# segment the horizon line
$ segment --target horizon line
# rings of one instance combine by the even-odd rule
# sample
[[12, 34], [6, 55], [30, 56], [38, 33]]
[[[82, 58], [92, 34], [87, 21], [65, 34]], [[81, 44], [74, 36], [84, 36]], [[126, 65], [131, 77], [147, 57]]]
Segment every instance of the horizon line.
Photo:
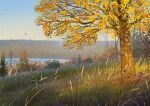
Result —
[[[38, 39], [0, 39], [0, 41], [62, 41], [63, 42], [65, 40], [60, 40], [48, 39], [40, 39], [42, 40]], [[95, 42], [108, 41], [115, 41], [113, 40], [98, 40]]]

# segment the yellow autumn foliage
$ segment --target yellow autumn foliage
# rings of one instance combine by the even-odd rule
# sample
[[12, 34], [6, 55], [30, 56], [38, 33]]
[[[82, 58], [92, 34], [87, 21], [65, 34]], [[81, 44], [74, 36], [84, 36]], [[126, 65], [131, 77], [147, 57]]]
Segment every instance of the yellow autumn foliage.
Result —
[[54, 13], [50, 15], [50, 20], [54, 20], [53, 21], [57, 19], [57, 13]]
[[49, 23], [45, 23], [43, 26], [43, 31], [44, 31], [46, 36], [49, 36], [49, 34], [51, 30], [50, 26], [47, 24]]
[[102, 0], [95, 0], [95, 3], [98, 3]]
[[57, 36], [61, 35], [66, 32], [68, 25], [69, 24], [65, 23], [59, 27], [56, 33]]
[[[48, 37], [53, 32], [58, 36], [65, 34], [66, 40], [64, 40], [68, 42], [70, 41], [72, 45], [81, 46], [89, 44], [93, 44], [97, 39], [98, 33], [106, 29], [110, 30], [109, 35], [111, 35], [114, 39], [117, 35], [118, 37], [120, 36], [119, 32], [122, 33], [120, 32], [132, 31], [133, 28], [139, 29], [145, 32], [148, 30], [148, 26], [149, 20], [148, 22], [149, 16], [148, 10], [149, 4], [149, 0], [121, 0], [121, 3], [116, 0], [112, 1], [106, 0], [64, 0], [63, 2], [60, 0], [41, 0], [39, 4], [37, 5], [35, 9], [42, 16], [40, 16], [42, 20], [38, 20], [40, 24], [38, 25], [42, 25], [45, 33]], [[123, 31], [123, 27], [126, 27], [126, 31]], [[74, 41], [72, 40], [76, 41], [76, 38], [78, 42], [72, 42]], [[70, 35], [66, 36], [67, 32]], [[78, 34], [79, 36], [74, 36]], [[127, 25], [125, 26], [122, 25]]]
[[[117, 36], [120, 40], [121, 44], [120, 46], [121, 50], [120, 52], [121, 58], [121, 70], [125, 71], [133, 70], [133, 58], [130, 40], [131, 35], [131, 31], [136, 28], [137, 29], [143, 31], [144, 33], [148, 31], [149, 19], [149, 0], [41, 0], [38, 5], [39, 6], [36, 6], [35, 10], [39, 13], [42, 20], [41, 23], [39, 20], [39, 22], [43, 27], [46, 36], [51, 36], [52, 34], [56, 36], [63, 36], [63, 37], [65, 41], [65, 46], [69, 46], [72, 48], [81, 48], [85, 46], [91, 45], [95, 43], [98, 37], [99, 33], [100, 32], [104, 31], [110, 35], [114, 38]], [[141, 68], [139, 68], [143, 70], [145, 69]], [[109, 30], [109, 32], [106, 31]]]
[[59, 14], [62, 15], [68, 15], [70, 14], [66, 11], [60, 11]]
[[125, 6], [126, 5], [128, 4], [130, 0], [122, 0], [122, 2]]
[[94, 21], [96, 18], [96, 16], [88, 16], [88, 20], [90, 21]]

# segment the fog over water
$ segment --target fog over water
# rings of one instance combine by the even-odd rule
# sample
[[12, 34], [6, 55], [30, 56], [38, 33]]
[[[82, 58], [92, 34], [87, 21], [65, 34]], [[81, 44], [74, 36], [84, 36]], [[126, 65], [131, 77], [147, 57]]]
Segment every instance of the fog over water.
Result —
[[[43, 58], [29, 58], [29, 61], [34, 62], [39, 62], [44, 63], [48, 61], [59, 61], [61, 63], [69, 62], [71, 60], [67, 59], [57, 59]], [[11, 60], [12, 62], [12, 64], [16, 64], [19, 60], [19, 58], [11, 58], [13, 59], [9, 58], [6, 58], [6, 61], [9, 66]]]

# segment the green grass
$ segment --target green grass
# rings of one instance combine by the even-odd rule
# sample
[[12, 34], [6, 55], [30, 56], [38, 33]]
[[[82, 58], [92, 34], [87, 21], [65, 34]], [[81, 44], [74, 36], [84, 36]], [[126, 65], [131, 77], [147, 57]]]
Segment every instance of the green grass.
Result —
[[[63, 69], [56, 71], [47, 71], [39, 73], [33, 73], [29, 75], [24, 75], [5, 79], [0, 82], [0, 106], [9, 106], [7, 105], [14, 106], [137, 106], [135, 105], [144, 106], [149, 106], [150, 104], [149, 79], [150, 79], [149, 74], [150, 64], [147, 62], [149, 66], [147, 70], [147, 76], [143, 78], [139, 79], [136, 78], [125, 82], [121, 82], [120, 74], [119, 69], [117, 63], [110, 63], [107, 67], [103, 64], [97, 64], [90, 66], [77, 68], [75, 69], [69, 68]], [[46, 78], [40, 81], [41, 76]]]

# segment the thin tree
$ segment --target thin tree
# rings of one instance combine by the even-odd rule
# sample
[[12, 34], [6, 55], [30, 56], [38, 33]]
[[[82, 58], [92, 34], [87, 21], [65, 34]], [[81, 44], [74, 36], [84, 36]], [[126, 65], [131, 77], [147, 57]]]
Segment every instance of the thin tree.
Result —
[[12, 67], [13, 55], [12, 49], [11, 51], [10, 49], [9, 58], [10, 58], [9, 61], [10, 69]]
[[94, 44], [98, 38], [99, 33], [103, 31], [107, 32], [110, 36], [118, 37], [120, 41], [120, 45], [121, 67], [121, 72], [128, 72], [130, 73], [133, 68], [133, 57], [131, 45], [131, 31], [134, 29], [141, 30], [144, 32], [146, 32], [148, 28], [149, 18], [148, 9], [149, 11], [149, 0], [41, 0], [35, 9], [40, 15], [38, 19], [37, 18], [37, 23], [38, 25], [42, 25], [46, 36], [51, 37], [51, 35], [59, 36], [63, 35], [65, 39], [65, 43], [64, 46], [70, 46], [73, 48], [82, 48], [82, 47]]
[[30, 71], [31, 68], [30, 65], [27, 53], [28, 52], [24, 51], [20, 54], [19, 61], [17, 64], [17, 68], [19, 72], [23, 72]]
[[115, 48], [116, 56], [116, 60], [118, 60], [118, 40], [116, 36], [115, 39]]
[[7, 71], [9, 71], [7, 69], [7, 65], [5, 55], [5, 53], [2, 53], [0, 61], [0, 76], [5, 77], [3, 76], [7, 75]]
[[149, 29], [148, 33], [145, 33], [147, 34], [140, 32], [142, 31], [134, 31], [132, 34], [132, 42], [133, 50], [133, 54], [135, 58], [142, 58], [143, 59], [148, 58], [146, 59], [150, 58], [150, 26]]
[[80, 55], [79, 54], [76, 61], [78, 66], [81, 66], [82, 62], [82, 59]]

